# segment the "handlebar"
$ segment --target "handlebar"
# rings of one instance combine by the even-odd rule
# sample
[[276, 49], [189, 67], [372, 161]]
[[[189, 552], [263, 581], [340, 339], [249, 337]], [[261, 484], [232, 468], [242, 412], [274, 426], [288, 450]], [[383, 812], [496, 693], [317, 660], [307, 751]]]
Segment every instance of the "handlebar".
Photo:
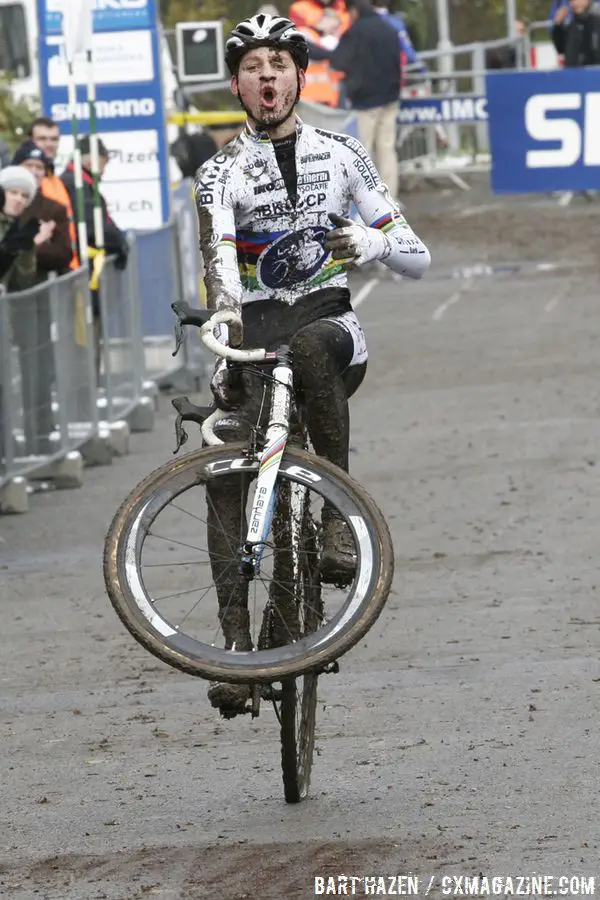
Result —
[[[186, 302], [182, 300], [170, 304], [178, 319], [178, 326], [191, 325], [199, 328], [202, 341], [215, 355], [228, 360], [247, 363], [268, 361], [277, 359], [277, 353], [269, 353], [264, 349], [245, 350], [239, 349], [243, 336], [243, 326], [241, 316], [233, 310], [225, 309], [214, 312], [204, 309], [193, 308]], [[221, 342], [215, 335], [215, 331], [219, 325], [228, 325], [229, 346]]]
[[217, 327], [223, 324], [228, 325], [230, 340], [234, 343], [239, 343], [232, 339], [242, 334], [242, 318], [232, 310], [225, 309], [216, 312], [201, 326], [200, 335], [203, 342], [214, 354], [228, 360], [239, 362], [261, 362], [271, 358], [276, 359], [276, 354], [267, 353], [266, 349], [243, 350], [223, 344], [214, 334]]

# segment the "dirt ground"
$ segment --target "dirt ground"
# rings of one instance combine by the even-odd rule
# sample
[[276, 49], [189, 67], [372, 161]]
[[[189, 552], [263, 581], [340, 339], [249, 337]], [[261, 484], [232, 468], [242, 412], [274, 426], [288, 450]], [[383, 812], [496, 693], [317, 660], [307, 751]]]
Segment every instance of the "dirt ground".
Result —
[[228, 900], [300, 900], [315, 896], [315, 877], [416, 875], [422, 896], [448, 897], [443, 876], [596, 876], [600, 891], [598, 801], [600, 642], [598, 544], [600, 436], [598, 243], [600, 203], [577, 198], [564, 209], [551, 197], [494, 199], [481, 181], [468, 194], [437, 184], [406, 194], [407, 217], [430, 247], [434, 261], [430, 277], [418, 283], [401, 282], [381, 272], [355, 279], [355, 297], [368, 281], [359, 310], [370, 348], [369, 375], [352, 404], [352, 472], [377, 499], [389, 520], [396, 552], [396, 579], [386, 609], [366, 639], [342, 661], [340, 674], [322, 678], [311, 798], [296, 808], [282, 800], [277, 728], [272, 713], [256, 721], [221, 722], [207, 704], [204, 683], [165, 667], [133, 642], [113, 613], [104, 594], [101, 560], [104, 534], [117, 505], [138, 479], [169, 457], [174, 446], [173, 415], [165, 397], [154, 433], [132, 437], [132, 453], [107, 468], [88, 470], [83, 489], [34, 496], [29, 515], [0, 519], [2, 802], [0, 809], [0, 897], [54, 900], [132, 900], [143, 897]]

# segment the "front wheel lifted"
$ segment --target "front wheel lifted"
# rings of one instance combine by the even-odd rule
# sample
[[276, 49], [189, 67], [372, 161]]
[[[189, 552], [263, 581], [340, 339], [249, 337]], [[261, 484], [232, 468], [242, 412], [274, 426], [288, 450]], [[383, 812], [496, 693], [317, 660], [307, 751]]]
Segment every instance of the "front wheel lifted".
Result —
[[[133, 490], [113, 519], [105, 541], [104, 572], [106, 588], [113, 607], [131, 634], [149, 651], [168, 664], [190, 674], [212, 680], [239, 683], [273, 682], [324, 669], [356, 644], [371, 627], [383, 609], [392, 582], [393, 550], [387, 526], [376, 504], [354, 480], [331, 463], [297, 448], [285, 449], [277, 483], [308, 494], [315, 523], [325, 502], [345, 520], [355, 545], [356, 574], [351, 585], [339, 592], [329, 585], [322, 588], [324, 614], [314, 632], [302, 625], [277, 646], [257, 648], [266, 603], [274, 604], [275, 625], [285, 626], [289, 619], [280, 610], [288, 592], [280, 571], [286, 553], [293, 561], [299, 553], [317, 559], [317, 550], [298, 546], [296, 535], [287, 549], [274, 544], [265, 548], [260, 577], [244, 587], [239, 585], [239, 550], [246, 538], [248, 518], [259, 462], [248, 458], [242, 442], [194, 451], [157, 469]], [[244, 624], [244, 634], [224, 634], [232, 613]], [[223, 522], [223, 509], [230, 517]], [[214, 541], [219, 530], [221, 543]]]

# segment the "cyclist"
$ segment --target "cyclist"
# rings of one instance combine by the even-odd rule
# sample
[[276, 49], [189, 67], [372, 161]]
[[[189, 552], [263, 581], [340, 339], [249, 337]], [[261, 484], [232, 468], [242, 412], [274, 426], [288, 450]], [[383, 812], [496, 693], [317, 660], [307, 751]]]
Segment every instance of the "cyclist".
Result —
[[[304, 84], [309, 58], [307, 40], [289, 19], [260, 13], [237, 24], [226, 42], [226, 59], [231, 75], [231, 88], [248, 116], [244, 131], [199, 169], [195, 185], [208, 308], [230, 308], [242, 313], [245, 346], [265, 346], [269, 351], [287, 342], [293, 351], [295, 385], [302, 393], [308, 430], [315, 452], [348, 471], [349, 433], [348, 399], [363, 381], [367, 363], [366, 339], [350, 303], [346, 268], [379, 260], [401, 275], [420, 279], [431, 263], [428, 250], [409, 226], [362, 145], [352, 137], [305, 125], [294, 113]], [[209, 488], [209, 548], [227, 649], [252, 650], [246, 594], [227, 562], [229, 535], [239, 531], [241, 501], [221, 477]], [[224, 361], [218, 362], [210, 385], [219, 408], [231, 411], [221, 425], [224, 440], [244, 436], [244, 421], [257, 418], [263, 394], [245, 377], [241, 387]], [[322, 513], [323, 541], [321, 576], [324, 583], [348, 584], [355, 574], [354, 542], [344, 522], [326, 504]], [[243, 707], [250, 691], [243, 685], [212, 684], [208, 693], [212, 705], [230, 712]], [[354, 202], [363, 222], [347, 218]], [[228, 341], [225, 328], [220, 339]]]

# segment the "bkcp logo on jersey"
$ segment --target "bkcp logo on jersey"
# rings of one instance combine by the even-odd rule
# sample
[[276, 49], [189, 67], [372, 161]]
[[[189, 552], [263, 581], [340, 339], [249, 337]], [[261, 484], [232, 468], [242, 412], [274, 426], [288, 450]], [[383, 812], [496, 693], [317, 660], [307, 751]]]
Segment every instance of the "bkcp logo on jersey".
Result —
[[545, 72], [507, 73], [488, 76], [488, 104], [492, 158], [492, 188], [499, 193], [600, 190], [600, 69], [582, 68]]
[[268, 247], [261, 255], [257, 264], [258, 281], [265, 287], [275, 289], [284, 286], [288, 287], [308, 280], [316, 275], [321, 268], [329, 252], [324, 245], [325, 236], [329, 229], [323, 226], [306, 228], [296, 232], [285, 234]]
[[[106, 31], [117, 31], [150, 28], [154, 19], [153, 13], [155, 0], [95, 0], [93, 16], [93, 28], [95, 32]], [[75, 0], [38, 0], [38, 5], [40, 21], [45, 17], [47, 34], [60, 34], [62, 30], [62, 16], [64, 11], [70, 12], [77, 9]]]

